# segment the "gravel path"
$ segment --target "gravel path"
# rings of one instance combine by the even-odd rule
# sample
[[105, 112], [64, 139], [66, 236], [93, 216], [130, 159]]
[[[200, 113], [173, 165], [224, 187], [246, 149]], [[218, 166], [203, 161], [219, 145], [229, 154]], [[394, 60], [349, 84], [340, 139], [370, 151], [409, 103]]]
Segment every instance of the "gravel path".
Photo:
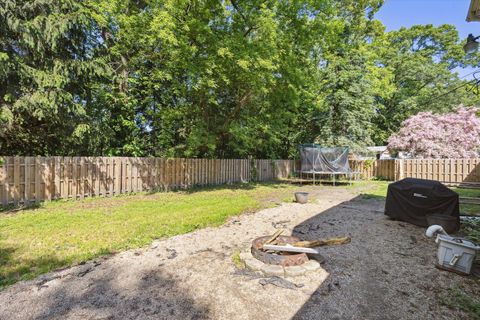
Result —
[[[224, 319], [461, 319], [466, 317], [461, 312], [444, 307], [438, 300], [445, 295], [446, 289], [461, 286], [478, 290], [473, 279], [438, 270], [433, 267], [436, 250], [433, 240], [424, 237], [424, 229], [386, 219], [382, 213], [384, 201], [363, 199], [344, 188], [321, 187], [315, 193], [316, 202], [307, 204], [284, 203], [277, 207], [233, 218], [222, 227], [205, 229], [153, 243], [147, 248], [129, 251], [43, 276], [31, 281], [18, 283], [0, 292], [0, 319], [200, 319], [205, 318]], [[254, 237], [273, 233], [276, 228], [283, 228], [303, 239], [349, 235], [353, 238], [350, 244], [322, 248], [326, 261], [320, 271], [291, 279], [297, 285], [290, 289], [278, 286], [248, 273], [236, 270], [231, 256], [237, 249], [246, 249]]]

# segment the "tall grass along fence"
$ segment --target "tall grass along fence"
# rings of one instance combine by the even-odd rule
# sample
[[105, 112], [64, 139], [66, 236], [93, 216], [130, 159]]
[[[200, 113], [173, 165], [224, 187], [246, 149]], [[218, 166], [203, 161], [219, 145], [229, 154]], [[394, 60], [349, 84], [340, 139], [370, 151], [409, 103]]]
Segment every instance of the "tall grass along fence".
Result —
[[55, 199], [81, 198], [93, 196], [110, 196], [135, 192], [186, 188], [194, 186], [215, 185], [240, 182], [261, 181], [267, 181], [290, 176], [295, 169], [295, 162], [291, 160], [224, 159], [173, 159], [151, 158], [117, 157], [3, 157], [3, 163], [0, 167], [0, 204], [4, 206], [12, 204], [16, 205]]

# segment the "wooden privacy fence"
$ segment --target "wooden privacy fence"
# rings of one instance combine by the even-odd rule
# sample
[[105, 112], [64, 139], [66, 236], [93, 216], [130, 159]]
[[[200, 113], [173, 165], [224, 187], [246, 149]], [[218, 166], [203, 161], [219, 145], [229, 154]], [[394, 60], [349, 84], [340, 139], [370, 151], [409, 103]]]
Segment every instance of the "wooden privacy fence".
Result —
[[363, 178], [381, 177], [387, 180], [399, 180], [408, 177], [435, 180], [449, 184], [480, 184], [480, 158], [472, 159], [399, 159], [377, 160], [351, 160], [350, 163], [352, 170], [360, 172]]
[[[3, 157], [3, 163], [0, 167], [0, 204], [4, 206], [10, 204], [16, 205], [55, 199], [80, 198], [95, 196], [110, 196], [127, 193], [158, 190], [166, 190], [196, 186], [213, 185], [242, 182], [265, 181], [291, 177], [299, 167], [299, 162], [295, 160], [222, 159], [179, 159], [116, 157]], [[350, 166], [353, 171], [360, 172], [363, 179], [379, 177], [389, 180], [397, 180], [407, 177], [430, 179], [452, 184], [480, 184], [480, 159], [391, 159], [387, 160], [350, 160]]]
[[398, 165], [397, 160], [391, 159], [384, 160], [349, 160], [350, 168], [355, 172], [360, 172], [362, 179], [370, 179], [375, 177], [382, 178], [388, 180], [399, 180], [397, 167]]
[[480, 184], [480, 158], [475, 158], [473, 159], [411, 159], [397, 160], [399, 164], [399, 173], [400, 177], [409, 177], [434, 180], [450, 184]]
[[3, 206], [10, 204], [16, 205], [55, 199], [80, 198], [95, 196], [110, 196], [134, 192], [187, 188], [192, 186], [215, 185], [229, 183], [257, 181], [267, 181], [279, 178], [286, 178], [293, 173], [295, 164], [293, 160], [220, 159], [174, 159], [119, 157], [3, 157], [3, 164], [0, 168], [0, 202]]

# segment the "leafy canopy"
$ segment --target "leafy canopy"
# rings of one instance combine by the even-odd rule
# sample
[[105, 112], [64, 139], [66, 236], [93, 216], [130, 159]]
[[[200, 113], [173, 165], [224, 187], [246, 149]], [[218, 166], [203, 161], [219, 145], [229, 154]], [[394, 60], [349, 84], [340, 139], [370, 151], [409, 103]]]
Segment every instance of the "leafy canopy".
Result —
[[376, 0], [315, 0], [278, 1], [240, 0], [215, 1], [211, 0], [50, 0], [5, 0], [0, 3], [0, 150], [6, 155], [115, 155], [185, 157], [244, 157], [285, 158], [295, 156], [297, 144], [309, 142], [362, 148], [366, 145], [386, 143], [390, 135], [398, 131], [403, 121], [420, 111], [449, 112], [460, 103], [474, 104], [479, 100], [461, 87], [467, 83], [452, 71], [458, 67], [477, 67], [479, 54], [465, 56], [456, 29], [448, 25], [436, 27], [428, 25], [388, 32], [374, 16], [384, 1]]

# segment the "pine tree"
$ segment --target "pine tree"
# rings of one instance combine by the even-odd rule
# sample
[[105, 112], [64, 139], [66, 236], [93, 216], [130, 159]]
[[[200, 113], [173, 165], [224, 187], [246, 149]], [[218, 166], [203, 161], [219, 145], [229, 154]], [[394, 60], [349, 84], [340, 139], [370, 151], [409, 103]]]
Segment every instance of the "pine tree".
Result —
[[78, 139], [88, 132], [90, 126], [87, 115], [87, 108], [92, 102], [90, 83], [101, 78], [107, 73], [108, 69], [96, 52], [100, 46], [97, 40], [95, 24], [88, 13], [88, 9], [80, 2], [72, 0], [5, 0], [0, 3], [0, 149], [3, 154], [61, 154], [78, 144]]

